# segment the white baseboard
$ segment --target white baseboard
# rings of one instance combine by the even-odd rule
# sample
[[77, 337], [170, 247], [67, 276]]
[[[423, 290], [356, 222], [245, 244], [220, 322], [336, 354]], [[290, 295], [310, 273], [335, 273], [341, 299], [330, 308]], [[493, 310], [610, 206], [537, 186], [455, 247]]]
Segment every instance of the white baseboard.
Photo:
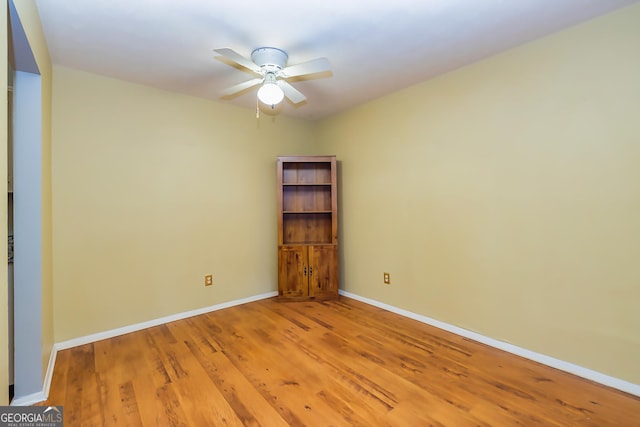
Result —
[[14, 398], [11, 402], [9, 406], [29, 406], [43, 401], [47, 399], [47, 397], [42, 390], [41, 391], [21, 397]]
[[43, 390], [39, 392], [24, 396], [14, 398], [11, 403], [12, 406], [25, 406], [44, 401], [48, 398], [53, 372], [58, 351], [114, 337], [183, 319], [247, 303], [277, 296], [277, 291], [270, 292], [224, 303], [172, 315], [152, 320], [81, 337], [57, 343], [53, 345], [46, 374], [43, 383]]
[[52, 378], [58, 351], [56, 344], [54, 344], [51, 351], [47, 369], [44, 379], [43, 384], [43, 392], [45, 399], [48, 397]]
[[276, 296], [277, 296], [277, 291], [271, 292], [241, 299], [223, 303], [212, 306], [172, 315], [148, 321], [90, 335], [56, 343], [57, 350], [62, 350], [118, 336], [171, 322], [226, 308]]
[[24, 396], [14, 398], [10, 403], [11, 406], [29, 406], [43, 401], [47, 399], [49, 393], [51, 381], [55, 364], [57, 353], [56, 345], [54, 344], [51, 351], [47, 369], [43, 383], [43, 390], [41, 391]]
[[534, 361], [584, 378], [622, 391], [640, 397], [640, 385], [623, 380], [577, 365], [523, 348], [501, 341], [443, 322], [399, 308], [390, 305], [341, 290], [340, 294], [345, 296], [386, 310], [438, 328], [473, 340], [490, 346]]

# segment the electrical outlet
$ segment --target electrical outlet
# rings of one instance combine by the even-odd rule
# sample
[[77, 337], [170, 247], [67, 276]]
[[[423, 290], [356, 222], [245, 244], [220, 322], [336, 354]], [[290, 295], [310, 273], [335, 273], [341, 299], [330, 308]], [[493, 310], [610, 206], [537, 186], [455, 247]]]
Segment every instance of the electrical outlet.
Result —
[[205, 281], [204, 279], [205, 285], [206, 286], [211, 286], [213, 283], [213, 275], [205, 275]]
[[384, 273], [383, 274], [383, 278], [384, 284], [390, 285], [390, 274], [386, 272]]

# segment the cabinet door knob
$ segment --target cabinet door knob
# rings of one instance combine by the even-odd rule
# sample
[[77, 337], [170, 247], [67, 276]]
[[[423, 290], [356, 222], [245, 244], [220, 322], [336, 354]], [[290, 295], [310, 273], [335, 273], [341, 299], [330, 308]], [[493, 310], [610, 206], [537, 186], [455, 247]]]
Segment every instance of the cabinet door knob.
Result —
[[312, 276], [312, 266], [310, 266], [309, 269], [309, 276]]
[[307, 268], [308, 267], [304, 266], [303, 271], [303, 275], [306, 276], [307, 274]]

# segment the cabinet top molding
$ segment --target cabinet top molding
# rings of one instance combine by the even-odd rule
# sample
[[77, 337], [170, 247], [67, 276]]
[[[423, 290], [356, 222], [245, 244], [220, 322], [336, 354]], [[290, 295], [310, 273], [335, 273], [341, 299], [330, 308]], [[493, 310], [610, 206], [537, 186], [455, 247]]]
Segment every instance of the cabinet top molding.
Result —
[[320, 156], [312, 155], [307, 156], [277, 156], [278, 161], [287, 162], [328, 162], [337, 157], [334, 155], [318, 155]]

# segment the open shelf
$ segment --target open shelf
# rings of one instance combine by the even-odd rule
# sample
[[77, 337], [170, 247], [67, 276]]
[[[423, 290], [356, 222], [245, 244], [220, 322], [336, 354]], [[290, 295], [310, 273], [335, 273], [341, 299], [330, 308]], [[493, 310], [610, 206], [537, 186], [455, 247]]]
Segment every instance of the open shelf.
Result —
[[282, 187], [282, 207], [283, 211], [331, 211], [332, 197], [332, 186], [329, 185], [321, 186], [316, 185], [290, 186], [291, 185]]
[[331, 164], [326, 162], [294, 162], [287, 162], [282, 164], [282, 185], [305, 185], [330, 184], [332, 183]]
[[332, 220], [331, 211], [319, 213], [285, 213], [283, 218], [282, 231], [283, 244], [300, 244], [323, 243], [327, 244], [332, 242], [331, 229]]

